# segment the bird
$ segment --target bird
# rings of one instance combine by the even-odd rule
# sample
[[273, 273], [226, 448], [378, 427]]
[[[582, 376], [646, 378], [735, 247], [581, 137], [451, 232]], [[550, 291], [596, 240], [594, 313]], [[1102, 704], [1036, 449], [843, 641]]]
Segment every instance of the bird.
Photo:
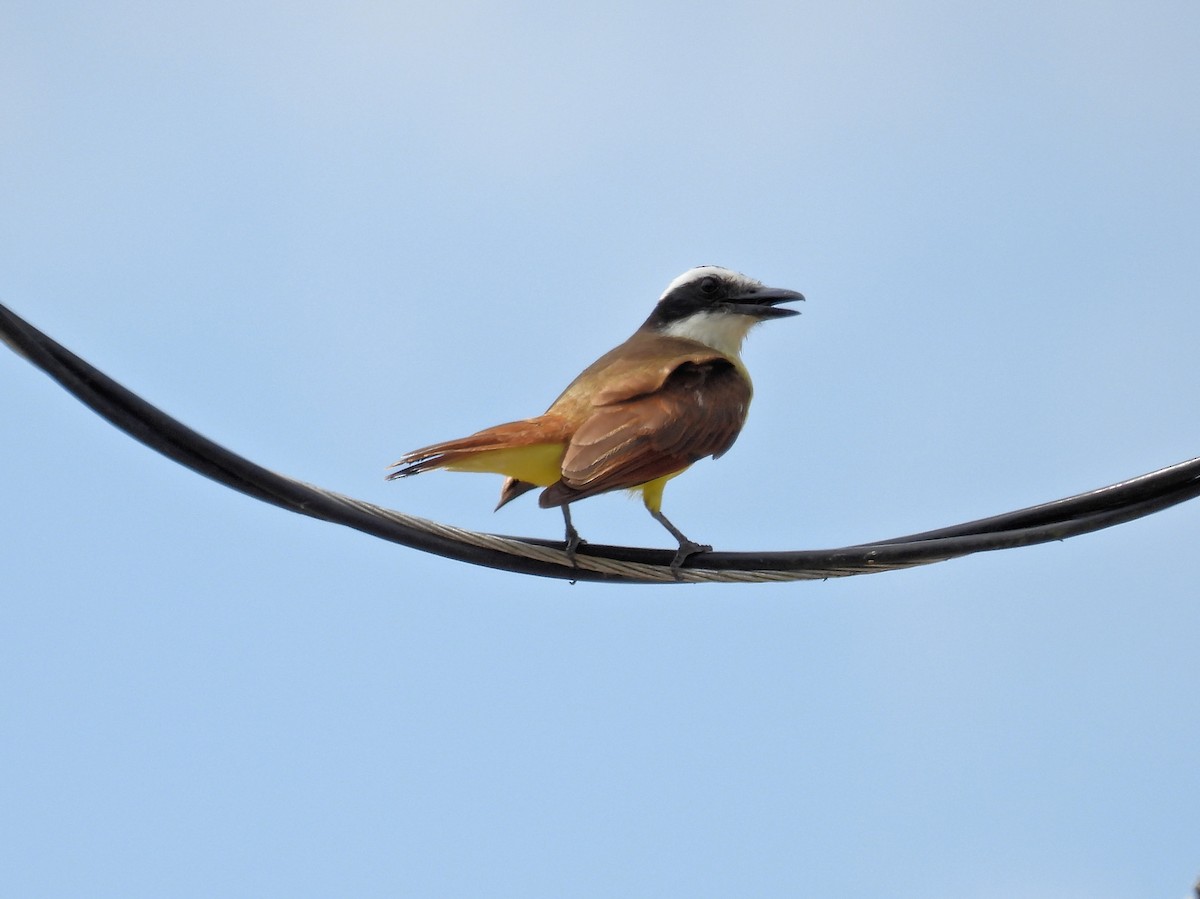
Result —
[[805, 300], [798, 291], [770, 287], [737, 271], [706, 264], [688, 270], [670, 282], [644, 323], [625, 341], [585, 368], [540, 416], [496, 425], [462, 438], [437, 443], [409, 452], [390, 466], [389, 481], [437, 469], [505, 475], [497, 510], [525, 493], [540, 488], [539, 507], [562, 509], [565, 525], [565, 549], [570, 563], [577, 566], [577, 550], [584, 542], [571, 521], [570, 504], [596, 495], [622, 489], [640, 492], [647, 511], [679, 542], [670, 568], [678, 579], [681, 566], [693, 554], [711, 551], [712, 546], [691, 541], [661, 511], [665, 484], [704, 457], [720, 458], [733, 445], [745, 422], [754, 390], [740, 353], [745, 336], [758, 323], [799, 314], [779, 304]]

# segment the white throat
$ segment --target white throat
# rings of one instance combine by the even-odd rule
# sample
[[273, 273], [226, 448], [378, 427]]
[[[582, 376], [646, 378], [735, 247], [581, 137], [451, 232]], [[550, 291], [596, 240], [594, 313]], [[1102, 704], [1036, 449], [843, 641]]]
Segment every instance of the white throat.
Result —
[[754, 317], [727, 312], [704, 311], [696, 313], [667, 325], [661, 333], [670, 336], [688, 339], [704, 344], [733, 359], [740, 360], [740, 350], [747, 333], [758, 321]]

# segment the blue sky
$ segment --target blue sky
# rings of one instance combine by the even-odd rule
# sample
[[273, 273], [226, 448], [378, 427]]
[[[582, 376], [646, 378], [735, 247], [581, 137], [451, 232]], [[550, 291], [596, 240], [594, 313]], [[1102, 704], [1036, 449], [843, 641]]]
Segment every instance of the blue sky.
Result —
[[[279, 4], [249, 2], [196, 5], [11, 3], [0, 6], [0, 301], [184, 422], [268, 467], [388, 506], [472, 528], [557, 538], [561, 520], [527, 499], [492, 515], [498, 478], [441, 474], [385, 484], [384, 467], [407, 449], [542, 410], [579, 368], [629, 334], [675, 274], [717, 262], [808, 295], [803, 315], [752, 333], [744, 356], [756, 379], [755, 408], [735, 449], [669, 485], [664, 510], [690, 536], [730, 549], [824, 548], [936, 527], [1090, 489], [1199, 454], [1200, 8], [1192, 2], [625, 4]], [[1195, 503], [1063, 544], [985, 555], [914, 571], [820, 583], [750, 587], [575, 587], [455, 564], [260, 505], [165, 461], [102, 422], [16, 356], [1, 352], [0, 525], [0, 894], [28, 896], [609, 896], [1183, 897], [1200, 871], [1200, 693]], [[634, 501], [608, 495], [577, 506], [575, 524], [595, 541], [665, 546], [671, 541]]]

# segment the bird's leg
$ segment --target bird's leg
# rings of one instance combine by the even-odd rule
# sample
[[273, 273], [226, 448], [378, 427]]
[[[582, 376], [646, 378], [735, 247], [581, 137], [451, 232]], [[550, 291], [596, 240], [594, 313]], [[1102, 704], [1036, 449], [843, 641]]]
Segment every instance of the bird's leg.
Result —
[[577, 568], [577, 551], [578, 547], [587, 542], [580, 537], [578, 532], [573, 525], [569, 510], [569, 504], [564, 503], [561, 507], [563, 513], [565, 525], [565, 551], [572, 566]]
[[658, 510], [648, 509], [651, 515], [671, 533], [679, 541], [679, 547], [672, 561], [670, 567], [678, 580], [680, 569], [684, 561], [690, 556], [697, 553], [712, 551], [712, 546], [691, 541]]

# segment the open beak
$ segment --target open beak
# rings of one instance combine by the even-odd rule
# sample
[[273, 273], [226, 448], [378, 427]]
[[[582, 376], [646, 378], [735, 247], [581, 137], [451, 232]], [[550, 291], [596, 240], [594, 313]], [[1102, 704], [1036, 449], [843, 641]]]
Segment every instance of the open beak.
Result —
[[761, 320], [799, 315], [799, 310], [778, 307], [782, 303], [805, 300], [804, 296], [796, 291], [779, 288], [757, 288], [731, 298], [724, 304], [733, 313], [751, 316]]

